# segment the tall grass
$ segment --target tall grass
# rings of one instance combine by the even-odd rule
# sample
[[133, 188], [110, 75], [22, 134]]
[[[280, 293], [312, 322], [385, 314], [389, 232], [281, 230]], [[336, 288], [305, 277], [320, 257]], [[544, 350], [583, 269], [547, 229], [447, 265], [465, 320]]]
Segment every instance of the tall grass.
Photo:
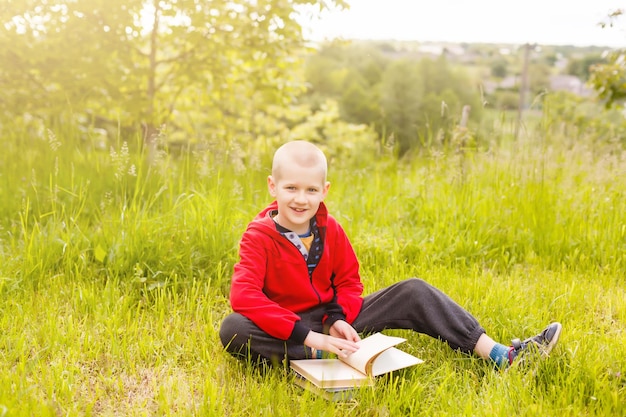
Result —
[[550, 358], [498, 373], [485, 361], [454, 352], [436, 340], [403, 331], [390, 331], [410, 339], [404, 348], [426, 360], [424, 365], [380, 379], [375, 390], [363, 390], [351, 402], [330, 403], [296, 387], [285, 369], [255, 369], [223, 353], [217, 333], [221, 319], [228, 313], [228, 286], [238, 240], [248, 221], [270, 200], [265, 183], [270, 155], [241, 155], [219, 148], [189, 150], [177, 155], [161, 150], [151, 160], [139, 140], [118, 138], [105, 146], [73, 129], [37, 132], [15, 129], [4, 133], [0, 164], [0, 415], [195, 415], [236, 416], [261, 415], [380, 416], [417, 415], [625, 415], [626, 386], [626, 299], [624, 277], [626, 273], [626, 154], [599, 149], [592, 141], [572, 144], [541, 126], [517, 142], [499, 141], [486, 150], [434, 150], [408, 164], [383, 157], [370, 166], [331, 164], [329, 206], [349, 234], [361, 261], [361, 270], [367, 293], [410, 276], [420, 276], [444, 290], [475, 314], [494, 338], [504, 341], [533, 334], [551, 320], [560, 320], [565, 327], [561, 342]]

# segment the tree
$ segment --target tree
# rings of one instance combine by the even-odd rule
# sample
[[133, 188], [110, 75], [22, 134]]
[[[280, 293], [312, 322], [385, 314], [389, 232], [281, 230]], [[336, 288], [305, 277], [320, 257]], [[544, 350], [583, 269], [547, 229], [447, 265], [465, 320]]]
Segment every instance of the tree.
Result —
[[[610, 107], [616, 104], [621, 104], [626, 98], [626, 49], [612, 51], [607, 57], [606, 63], [593, 65], [590, 69], [590, 75], [589, 82], [597, 92], [599, 97], [604, 100], [606, 107]], [[614, 22], [624, 13], [624, 9], [617, 9], [609, 15], [609, 22], [602, 23], [603, 27], [608, 26], [613, 26]]]
[[[26, 112], [43, 115], [56, 111], [68, 103], [72, 106], [81, 107], [89, 97], [95, 102], [102, 100], [105, 90], [113, 102], [121, 89], [115, 89], [109, 85], [112, 81], [125, 78], [124, 68], [128, 66], [124, 61], [133, 56], [133, 51], [126, 40], [125, 27], [130, 32], [139, 30], [138, 22], [134, 22], [131, 14], [119, 15], [110, 11], [118, 10], [122, 2], [114, 0], [109, 8], [95, 0], [90, 3], [89, 9], [84, 9], [84, 2], [72, 5], [62, 2], [51, 4], [33, 1], [13, 2], [1, 9], [0, 44], [0, 59], [4, 63], [0, 70], [0, 87], [5, 93], [4, 110], [10, 117]], [[141, 6], [139, 1], [123, 2], [131, 9]], [[103, 56], [104, 51], [111, 52]]]
[[606, 64], [598, 64], [591, 67], [590, 72], [591, 72], [589, 81], [600, 97], [605, 103], [607, 108], [617, 104], [621, 104], [626, 98], [626, 50], [612, 52], [608, 57]]
[[6, 97], [0, 110], [7, 118], [27, 112], [41, 117], [54, 118], [65, 112], [79, 112], [129, 125], [143, 124], [153, 127], [166, 123], [190, 126], [194, 124], [187, 120], [191, 113], [200, 117], [218, 133], [235, 121], [242, 130], [255, 109], [264, 104], [289, 102], [303, 88], [293, 76], [303, 43], [301, 27], [293, 17], [298, 6], [316, 4], [322, 9], [346, 6], [342, 0], [210, 0], [61, 0], [53, 2], [26, 0], [5, 4], [0, 10], [0, 86]]
[[380, 109], [378, 92], [379, 88], [378, 84], [371, 86], [362, 75], [352, 68], [350, 74], [346, 79], [345, 85], [340, 96], [340, 106], [342, 118], [346, 121], [351, 123], [372, 125], [380, 127]]
[[507, 66], [507, 62], [503, 60], [496, 60], [498, 61], [494, 61], [491, 65], [491, 74], [493, 77], [502, 79], [502, 78], [506, 77], [508, 70]]
[[386, 144], [392, 141], [401, 155], [432, 142], [433, 138], [445, 140], [461, 117], [463, 105], [469, 105], [472, 110], [470, 114], [474, 121], [480, 117], [482, 107], [479, 92], [461, 70], [451, 67], [445, 55], [435, 60], [428, 59], [416, 60], [407, 55], [403, 59], [384, 54], [391, 52], [388, 45], [369, 42], [354, 42], [346, 45], [338, 42], [324, 46], [307, 60], [307, 80], [310, 85], [306, 98], [316, 109], [328, 99], [339, 102], [341, 119], [349, 122], [373, 126]]
[[424, 94], [424, 87], [415, 63], [407, 60], [399, 60], [391, 63], [384, 73], [381, 88], [381, 107], [384, 117], [384, 123], [382, 134], [386, 135], [383, 140], [392, 139], [398, 146], [399, 154], [402, 155], [415, 146], [418, 141], [420, 114], [422, 110], [422, 98]]
[[578, 59], [573, 59], [569, 61], [566, 70], [567, 74], [574, 75], [580, 78], [585, 81], [589, 79], [592, 66], [604, 63], [607, 61], [599, 54], [590, 54]]
[[472, 87], [470, 82], [463, 75], [452, 70], [444, 56], [436, 60], [424, 59], [419, 61], [399, 60], [390, 64], [384, 74], [380, 90], [381, 101], [380, 105], [384, 119], [381, 133], [388, 137], [392, 135], [397, 143], [400, 155], [423, 146], [436, 140], [446, 140], [461, 117], [462, 107], [467, 104], [472, 108], [471, 115], [475, 120], [480, 117], [482, 107], [477, 89]]
[[541, 62], [534, 62], [533, 65], [530, 65], [528, 70], [529, 86], [530, 93], [534, 95], [539, 95], [545, 92], [549, 88], [550, 84], [550, 75], [551, 71], [550, 67], [546, 64]]

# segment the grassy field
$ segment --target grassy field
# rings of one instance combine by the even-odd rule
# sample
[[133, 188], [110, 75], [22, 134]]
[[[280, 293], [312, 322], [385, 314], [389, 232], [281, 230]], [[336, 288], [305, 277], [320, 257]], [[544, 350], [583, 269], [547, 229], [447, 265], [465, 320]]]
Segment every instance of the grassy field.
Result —
[[270, 200], [264, 186], [270, 155], [259, 155], [232, 163], [232, 154], [201, 149], [175, 156], [160, 150], [149, 161], [134, 143], [105, 144], [69, 129], [33, 132], [16, 130], [4, 134], [0, 173], [0, 416], [145, 416], [149, 415], [254, 416], [400, 416], [404, 415], [533, 416], [626, 416], [626, 153], [588, 143], [572, 143], [542, 132], [530, 132], [516, 144], [469, 152], [434, 151], [409, 165], [384, 158], [366, 166], [345, 166], [331, 157], [329, 207], [349, 233], [360, 259], [366, 293], [411, 276], [420, 276], [449, 294], [479, 319], [492, 337], [507, 343], [513, 338], [530, 336], [555, 319], [564, 325], [561, 341], [549, 359], [499, 373], [487, 362], [452, 351], [441, 342], [403, 330], [387, 332], [409, 338], [402, 348], [425, 360], [425, 364], [381, 378], [373, 390], [364, 390], [349, 402], [333, 403], [299, 389], [286, 369], [256, 369], [225, 355], [217, 335], [221, 319], [229, 312], [228, 295], [230, 274], [237, 255], [237, 242], [248, 221]]

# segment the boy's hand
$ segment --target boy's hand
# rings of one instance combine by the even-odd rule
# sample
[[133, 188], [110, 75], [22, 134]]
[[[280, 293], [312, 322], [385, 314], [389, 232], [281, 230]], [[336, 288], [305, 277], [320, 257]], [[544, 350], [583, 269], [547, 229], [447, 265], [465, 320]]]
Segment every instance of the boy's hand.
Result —
[[343, 320], [338, 320], [333, 323], [329, 330], [330, 335], [336, 337], [341, 338], [355, 342], [360, 341], [360, 337], [354, 328], [350, 324]]
[[359, 349], [354, 341], [348, 340], [342, 338], [311, 331], [310, 330], [304, 342], [306, 346], [308, 346], [318, 350], [334, 353], [341, 357], [345, 357]]

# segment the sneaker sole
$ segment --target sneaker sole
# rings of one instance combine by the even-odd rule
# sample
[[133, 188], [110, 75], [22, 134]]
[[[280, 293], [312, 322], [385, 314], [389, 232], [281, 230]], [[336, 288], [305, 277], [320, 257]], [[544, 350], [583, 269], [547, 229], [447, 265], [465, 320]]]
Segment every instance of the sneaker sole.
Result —
[[556, 330], [552, 338], [548, 344], [542, 347], [542, 355], [547, 357], [554, 347], [558, 342], [561, 333], [562, 327], [561, 323], [556, 322], [551, 325], [556, 325]]

